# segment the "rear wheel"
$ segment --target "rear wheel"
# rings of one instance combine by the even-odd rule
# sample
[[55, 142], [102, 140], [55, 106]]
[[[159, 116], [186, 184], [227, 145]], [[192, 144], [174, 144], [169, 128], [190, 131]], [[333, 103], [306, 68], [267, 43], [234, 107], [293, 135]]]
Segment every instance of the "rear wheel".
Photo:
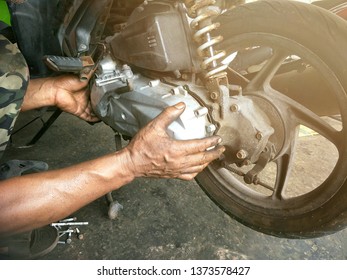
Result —
[[[347, 98], [346, 94], [347, 84], [346, 72], [347, 58], [344, 51], [347, 49], [346, 22], [325, 10], [297, 1], [261, 1], [237, 7], [221, 15], [218, 20], [222, 25], [218, 31], [224, 38], [223, 47], [230, 55], [230, 74], [243, 76], [243, 95], [252, 99], [267, 115], [275, 133], [269, 139], [276, 149], [272, 159], [259, 174], [256, 183], [246, 184], [242, 176], [255, 167], [259, 162], [243, 166], [234, 164], [226, 157], [224, 161], [213, 163], [197, 176], [197, 181], [213, 200], [232, 216], [248, 226], [265, 233], [285, 237], [298, 238], [313, 237], [328, 234], [344, 228], [347, 224], [347, 184], [345, 183], [347, 174]], [[257, 58], [256, 63], [235, 67], [235, 57], [240, 54], [247, 56], [247, 52], [266, 49], [266, 55]], [[315, 86], [319, 81], [319, 87]]]

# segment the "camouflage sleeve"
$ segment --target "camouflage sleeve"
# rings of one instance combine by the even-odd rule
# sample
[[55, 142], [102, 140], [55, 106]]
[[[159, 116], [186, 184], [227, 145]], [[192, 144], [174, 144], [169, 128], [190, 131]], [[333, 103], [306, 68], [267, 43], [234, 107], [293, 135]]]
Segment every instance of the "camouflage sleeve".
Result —
[[19, 113], [23, 98], [28, 85], [29, 75], [28, 68], [25, 60], [16, 45], [8, 41], [4, 36], [0, 35], [0, 158], [2, 157], [4, 150], [5, 150], [12, 132], [15, 121]]

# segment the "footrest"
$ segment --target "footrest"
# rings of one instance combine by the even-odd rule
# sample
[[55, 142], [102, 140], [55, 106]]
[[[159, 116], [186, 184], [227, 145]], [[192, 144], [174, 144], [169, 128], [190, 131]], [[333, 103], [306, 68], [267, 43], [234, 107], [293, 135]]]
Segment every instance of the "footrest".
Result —
[[57, 72], [79, 72], [84, 68], [82, 59], [78, 58], [68, 57], [57, 56], [49, 55], [44, 57], [44, 60], [48, 67]]

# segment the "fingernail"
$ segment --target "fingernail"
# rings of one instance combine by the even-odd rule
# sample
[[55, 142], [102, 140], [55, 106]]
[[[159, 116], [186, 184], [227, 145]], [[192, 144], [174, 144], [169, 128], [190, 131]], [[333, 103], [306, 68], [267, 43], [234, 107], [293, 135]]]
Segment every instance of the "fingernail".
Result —
[[222, 142], [222, 138], [219, 138], [217, 143], [220, 144]]
[[181, 102], [177, 104], [174, 106], [174, 107], [179, 110], [183, 110], [181, 109], [185, 108], [185, 103]]

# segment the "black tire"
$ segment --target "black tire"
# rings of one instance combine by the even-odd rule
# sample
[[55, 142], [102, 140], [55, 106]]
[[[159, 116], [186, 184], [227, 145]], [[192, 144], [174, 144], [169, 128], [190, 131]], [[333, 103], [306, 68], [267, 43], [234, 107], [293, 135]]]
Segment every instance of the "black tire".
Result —
[[[254, 101], [263, 99], [268, 101], [272, 98], [279, 117], [272, 123], [284, 123], [284, 128], [274, 133], [282, 133], [283, 141], [288, 141], [290, 147], [281, 147], [282, 151], [274, 161], [277, 165], [275, 172], [280, 171], [274, 188], [279, 190], [269, 194], [265, 191], [257, 191], [258, 186], [246, 184], [231, 171], [226, 169], [218, 162], [213, 163], [197, 176], [197, 182], [217, 205], [240, 222], [256, 230], [272, 235], [290, 238], [310, 238], [333, 233], [347, 226], [347, 156], [347, 99], [346, 95], [347, 83], [347, 25], [345, 21], [321, 8], [293, 1], [261, 1], [239, 6], [221, 15], [217, 20], [222, 25], [217, 33], [224, 37], [222, 48], [232, 53], [242, 48], [258, 46], [271, 46], [275, 51], [282, 48], [284, 54], [299, 56], [301, 60], [322, 79], [329, 90], [329, 99], [338, 107], [341, 128], [324, 130], [320, 123], [324, 126], [324, 120], [305, 107], [301, 107], [296, 101], [283, 99], [281, 94], [272, 87], [261, 87], [266, 83], [265, 79], [259, 88], [245, 87], [243, 94], [257, 97]], [[294, 144], [294, 128], [303, 124], [322, 135], [323, 140], [328, 142], [337, 151], [330, 171], [316, 186], [297, 195], [287, 196], [283, 194], [285, 188], [291, 188], [279, 179], [285, 179], [286, 173], [294, 163]], [[320, 173], [318, 164], [316, 172], [308, 174], [304, 178], [315, 180]], [[316, 162], [316, 158], [303, 167], [309, 167]], [[273, 80], [277, 75], [268, 73]], [[328, 159], [322, 158], [323, 165]], [[281, 100], [285, 100], [282, 107]], [[301, 141], [302, 137], [295, 140]], [[312, 159], [307, 155], [307, 160]], [[252, 75], [248, 77], [252, 81]]]

